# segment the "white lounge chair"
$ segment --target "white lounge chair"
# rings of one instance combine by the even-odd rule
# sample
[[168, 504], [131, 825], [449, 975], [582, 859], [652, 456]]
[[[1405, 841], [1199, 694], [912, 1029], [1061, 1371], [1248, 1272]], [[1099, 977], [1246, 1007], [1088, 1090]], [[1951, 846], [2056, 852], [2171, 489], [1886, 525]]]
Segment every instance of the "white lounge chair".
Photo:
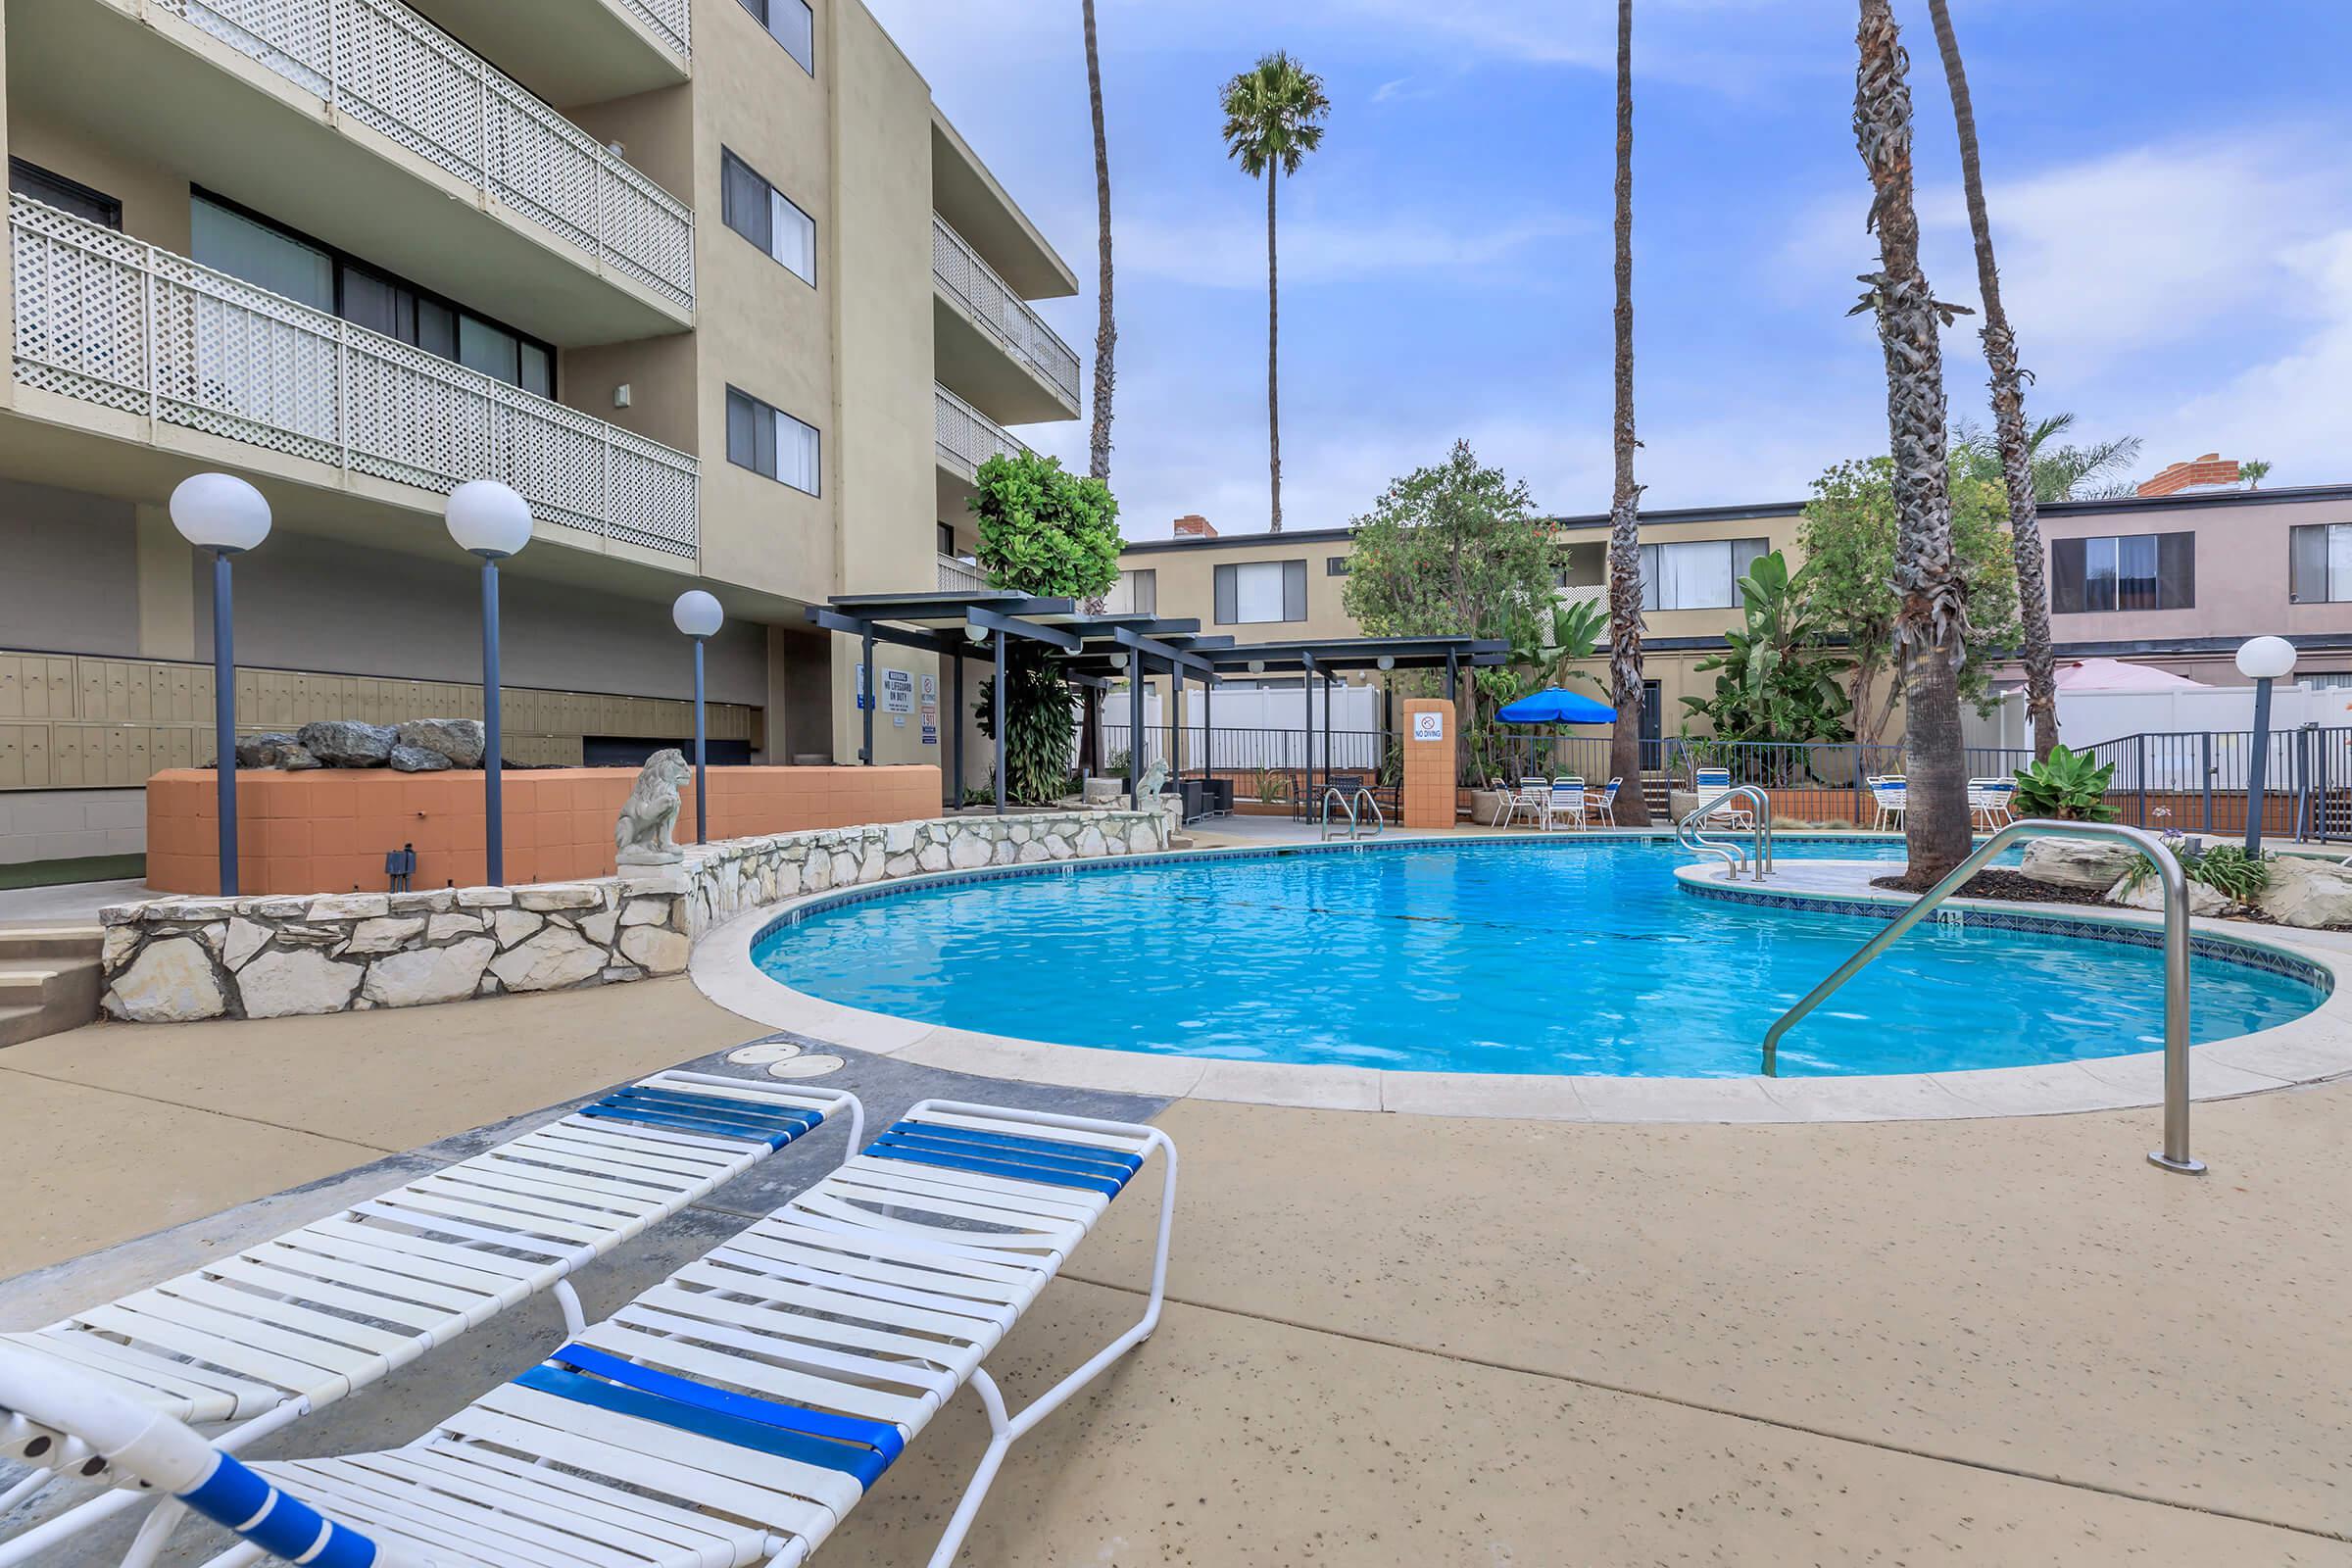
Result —
[[[1723, 794], [1732, 787], [1729, 768], [1723, 767], [1700, 767], [1693, 770], [1693, 788], [1703, 804]], [[1744, 807], [1724, 803], [1709, 812], [1699, 825], [1703, 827], [1716, 827], [1748, 829], [1754, 826], [1753, 813]]]
[[1566, 821], [1579, 828], [1586, 824], [1586, 791], [1582, 776], [1569, 775], [1556, 778], [1551, 782], [1544, 807], [1543, 828], [1548, 832], [1554, 821]]
[[1906, 780], [1903, 775], [1871, 776], [1867, 781], [1872, 794], [1876, 812], [1874, 831], [1902, 828], [1907, 796]]
[[[845, 1093], [673, 1070], [641, 1081], [483, 1153], [169, 1281], [32, 1332], [0, 1335], [0, 1350], [72, 1370], [156, 1416], [194, 1426], [226, 1427], [219, 1446], [232, 1451], [371, 1383], [545, 1290], [558, 1296], [570, 1333], [585, 1327], [569, 1275], [846, 1110], [854, 1149], [862, 1131], [862, 1105]], [[0, 1458], [30, 1460], [35, 1472], [0, 1498], [0, 1506], [24, 1502], [55, 1479], [106, 1481], [105, 1455], [74, 1447], [32, 1449], [0, 1418]], [[50, 1546], [143, 1499], [140, 1492], [119, 1488], [0, 1543], [0, 1566], [36, 1562]]]
[[[411, 1445], [382, 1452], [244, 1466], [160, 1415], [117, 1400], [54, 1361], [28, 1361], [0, 1347], [0, 1419], [90, 1445], [169, 1495], [142, 1528], [131, 1556], [151, 1559], [188, 1510], [229, 1527], [246, 1541], [212, 1562], [230, 1568], [270, 1556], [322, 1568], [510, 1568], [801, 1564], [933, 1417], [967, 1383], [988, 1412], [994, 1434], [930, 1561], [951, 1563], [1009, 1446], [1151, 1333], [1161, 1313], [1177, 1169], [1174, 1145], [1151, 1127], [948, 1102], [924, 1102], [817, 1185], [572, 1339], [544, 1363], [485, 1395]], [[983, 1363], [1155, 1149], [1164, 1162], [1152, 1285], [1141, 1320], [1014, 1416]]]

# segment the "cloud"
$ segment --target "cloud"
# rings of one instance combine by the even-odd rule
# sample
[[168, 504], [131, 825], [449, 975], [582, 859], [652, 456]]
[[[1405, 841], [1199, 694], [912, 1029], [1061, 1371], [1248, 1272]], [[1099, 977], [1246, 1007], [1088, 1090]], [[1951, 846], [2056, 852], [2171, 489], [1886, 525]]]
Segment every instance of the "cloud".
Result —
[[1435, 97], [1437, 88], [1426, 85], [1415, 85], [1415, 77], [1405, 76], [1381, 82], [1370, 95], [1370, 103], [1379, 104], [1423, 100]]

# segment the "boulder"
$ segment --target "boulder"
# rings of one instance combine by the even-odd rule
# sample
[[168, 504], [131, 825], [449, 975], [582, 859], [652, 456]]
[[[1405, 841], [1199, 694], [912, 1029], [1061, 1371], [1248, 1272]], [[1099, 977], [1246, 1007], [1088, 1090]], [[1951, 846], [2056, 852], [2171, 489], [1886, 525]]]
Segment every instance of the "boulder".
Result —
[[293, 744], [280, 749], [276, 765], [279, 769], [287, 771], [316, 770], [325, 765], [319, 759], [300, 744]]
[[2020, 871], [2027, 878], [2052, 886], [2103, 891], [2113, 888], [2138, 858], [2137, 851], [2117, 842], [2082, 838], [2059, 837], [2036, 839], [2028, 845]]
[[399, 743], [389, 753], [389, 764], [396, 771], [415, 773], [448, 770], [455, 765], [450, 758], [440, 752]]
[[247, 1017], [255, 1018], [329, 1013], [346, 1010], [365, 975], [364, 966], [334, 961], [318, 949], [272, 950], [253, 959], [238, 973], [237, 982]]
[[2309, 928], [2352, 926], [2352, 868], [2303, 856], [2282, 855], [2270, 863], [2270, 883], [2257, 899], [2256, 906], [2265, 914], [2287, 925]]
[[300, 749], [296, 735], [282, 732], [271, 732], [240, 740], [236, 745], [236, 760], [240, 768], [256, 768], [279, 766], [287, 748]]
[[433, 718], [401, 723], [395, 730], [397, 743], [401, 746], [436, 753], [446, 759], [449, 765], [460, 768], [480, 767], [485, 752], [484, 728], [480, 720]]
[[189, 938], [169, 938], [152, 942], [128, 968], [117, 976], [105, 996], [106, 1009], [114, 1016], [139, 1022], [177, 1022], [220, 1016], [226, 1008], [225, 999], [210, 954], [201, 943]]
[[373, 767], [386, 765], [397, 735], [391, 727], [356, 721], [316, 721], [303, 725], [297, 736], [298, 743], [320, 762], [333, 767]]
[[391, 955], [377, 960], [368, 968], [364, 995], [381, 1006], [407, 1006], [460, 1000], [473, 996], [496, 945], [487, 937], [475, 935], [446, 946]]
[[[2164, 906], [2162, 884], [2155, 875], [2151, 874], [2140, 879], [2135, 888], [2121, 878], [2106, 891], [2105, 902], [2122, 906], [2146, 910], [2162, 910]], [[2189, 913], [2198, 916], [2216, 916], [2228, 914], [2235, 906], [2224, 894], [2203, 883], [2191, 880], [2187, 884]]]

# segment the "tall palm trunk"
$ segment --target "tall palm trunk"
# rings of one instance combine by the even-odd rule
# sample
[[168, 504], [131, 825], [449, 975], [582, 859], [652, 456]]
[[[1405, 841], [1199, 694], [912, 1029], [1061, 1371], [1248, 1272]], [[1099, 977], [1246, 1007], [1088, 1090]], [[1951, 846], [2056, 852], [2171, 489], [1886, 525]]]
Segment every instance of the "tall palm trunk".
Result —
[[1270, 167], [1266, 173], [1269, 287], [1268, 381], [1269, 446], [1271, 493], [1270, 532], [1279, 533], [1282, 527], [1278, 384], [1278, 348], [1279, 326], [1276, 223], [1278, 172]]
[[1875, 307], [1888, 382], [1887, 404], [1898, 525], [1893, 583], [1900, 605], [1895, 633], [1908, 708], [1905, 886], [1924, 890], [1954, 868], [1971, 849], [1956, 678], [1967, 633], [1966, 590], [1953, 556], [1945, 403], [1937, 328], [1955, 313], [1934, 299], [1920, 266], [1914, 198], [1908, 59], [1886, 0], [1859, 0], [1857, 90], [1853, 120], [1858, 149], [1875, 188], [1869, 222], [1880, 238], [1881, 269], [1861, 279], [1871, 286], [1857, 312]]
[[1612, 736], [1610, 771], [1629, 786], [1620, 796], [1620, 820], [1627, 826], [1648, 826], [1641, 752], [1643, 622], [1641, 607], [1638, 506], [1642, 488], [1634, 479], [1634, 454], [1637, 443], [1633, 394], [1632, 214], [1632, 0], [1619, 0], [1618, 19], [1615, 258], [1614, 476], [1609, 553], [1609, 581], [1612, 701], [1616, 715]]
[[2037, 760], [2047, 760], [2059, 737], [2044, 554], [2038, 529], [2037, 501], [2032, 466], [2032, 444], [2023, 408], [2023, 382], [2015, 337], [2005, 313], [1984, 199], [1973, 103], [1946, 0], [1931, 0], [1929, 8], [1952, 100], [1984, 310], [1982, 338], [1988, 366], [1996, 438], [2007, 491], [2013, 549], [2019, 590], [2028, 703]]
[[1099, 318], [1093, 386], [1093, 409], [1090, 441], [1090, 475], [1107, 481], [1109, 476], [1116, 329], [1113, 305], [1113, 268], [1110, 195], [1105, 127], [1094, 0], [1082, 0], [1084, 36], [1094, 143], [1099, 219]]

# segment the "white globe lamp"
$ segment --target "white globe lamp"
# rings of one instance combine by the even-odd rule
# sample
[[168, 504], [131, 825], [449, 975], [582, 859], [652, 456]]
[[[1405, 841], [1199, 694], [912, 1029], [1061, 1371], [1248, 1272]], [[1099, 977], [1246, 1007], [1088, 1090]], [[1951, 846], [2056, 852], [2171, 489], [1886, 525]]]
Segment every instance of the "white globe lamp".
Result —
[[2294, 646], [2281, 636], [2259, 636], [2241, 645], [2234, 658], [2239, 672], [2255, 683], [2255, 696], [2252, 746], [2248, 763], [2247, 816], [2244, 849], [2248, 856], [2258, 856], [2262, 828], [2273, 683], [2291, 674], [2298, 657]]
[[240, 894], [236, 776], [235, 699], [231, 557], [258, 547], [271, 530], [271, 511], [266, 499], [252, 484], [228, 474], [206, 471], [179, 482], [170, 498], [169, 511], [175, 529], [193, 545], [214, 553], [214, 653], [215, 657], [218, 890], [220, 897], [233, 898]]
[[228, 474], [208, 471], [186, 478], [172, 491], [168, 509], [177, 532], [197, 547], [233, 554], [252, 550], [264, 542], [271, 528], [272, 514], [267, 499], [250, 483]]
[[696, 589], [681, 594], [672, 605], [673, 623], [682, 634], [694, 638], [706, 638], [716, 634], [723, 624], [724, 612], [719, 601], [707, 591]]
[[526, 546], [532, 536], [533, 520], [527, 502], [512, 487], [494, 480], [473, 480], [461, 485], [449, 496], [444, 513], [449, 533], [462, 549], [492, 562], [515, 556]]

